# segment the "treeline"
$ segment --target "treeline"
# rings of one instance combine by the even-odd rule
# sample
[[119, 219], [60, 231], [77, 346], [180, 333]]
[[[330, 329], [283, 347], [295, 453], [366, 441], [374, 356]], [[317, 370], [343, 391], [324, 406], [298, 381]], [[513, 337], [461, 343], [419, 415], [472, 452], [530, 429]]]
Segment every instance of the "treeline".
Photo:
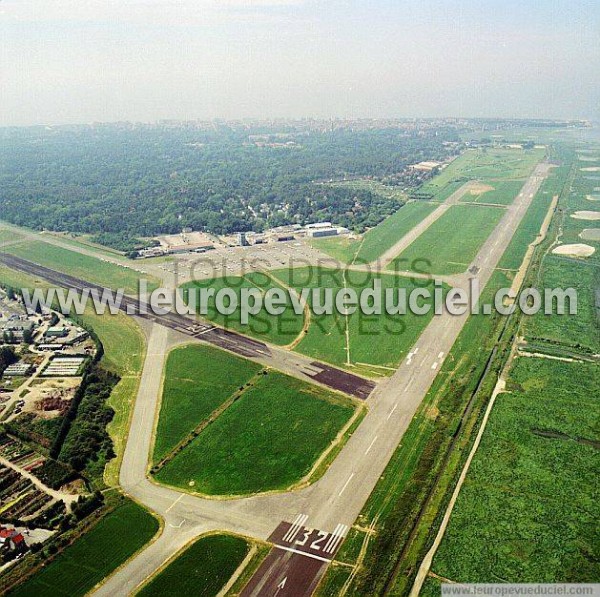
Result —
[[99, 242], [127, 251], [137, 249], [140, 237], [179, 232], [184, 226], [217, 234], [326, 219], [359, 230], [375, 224], [398, 207], [379, 195], [366, 191], [314, 183], [353, 177], [392, 177], [411, 163], [424, 159], [443, 159], [449, 151], [442, 142], [457, 140], [457, 132], [452, 128], [412, 131], [398, 129], [313, 131], [298, 133], [288, 128], [285, 139], [293, 144], [280, 147], [258, 146], [248, 139], [251, 132], [274, 133], [276, 129], [255, 131], [221, 127], [214, 130], [172, 129], [157, 127], [129, 128], [115, 127], [47, 129], [36, 128], [4, 130], [0, 147], [0, 210], [4, 219], [23, 226], [93, 234]]
[[[70, 408], [65, 414], [50, 451], [50, 457], [67, 464], [75, 470], [81, 472], [93, 472], [98, 468], [102, 471], [106, 461], [114, 457], [113, 444], [106, 427], [114, 415], [114, 410], [105, 403], [119, 380], [117, 376], [101, 368], [97, 363], [92, 363], [86, 371], [81, 384], [71, 402]], [[86, 471], [90, 467], [95, 470]]]
[[0, 349], [0, 378], [7, 367], [17, 361], [17, 357], [13, 348], [5, 346], [1, 346]]

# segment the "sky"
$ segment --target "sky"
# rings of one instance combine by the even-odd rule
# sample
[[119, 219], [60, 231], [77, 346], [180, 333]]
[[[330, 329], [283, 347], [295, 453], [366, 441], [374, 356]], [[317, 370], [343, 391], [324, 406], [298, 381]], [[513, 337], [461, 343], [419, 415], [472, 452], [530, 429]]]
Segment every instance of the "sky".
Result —
[[173, 119], [309, 117], [328, 118], [480, 117], [579, 118], [600, 120], [600, 11], [596, 0], [213, 0], [0, 0], [0, 126]]

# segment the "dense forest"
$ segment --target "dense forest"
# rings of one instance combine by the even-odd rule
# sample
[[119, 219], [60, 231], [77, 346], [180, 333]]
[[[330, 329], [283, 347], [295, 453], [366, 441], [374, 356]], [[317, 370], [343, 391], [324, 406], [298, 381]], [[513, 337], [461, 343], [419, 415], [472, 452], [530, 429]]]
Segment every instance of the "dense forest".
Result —
[[399, 207], [398, 202], [366, 190], [319, 184], [325, 181], [356, 177], [393, 178], [409, 164], [422, 160], [444, 158], [449, 150], [443, 141], [457, 141], [457, 131], [451, 127], [422, 128], [394, 127], [375, 129], [303, 129], [288, 125], [254, 127], [218, 125], [209, 128], [117, 124], [73, 127], [0, 129], [0, 218], [30, 228], [94, 234], [99, 242], [128, 250], [136, 244], [136, 238], [180, 231], [184, 226], [219, 234], [237, 231], [262, 229], [284, 224], [326, 220], [358, 230], [375, 224]]

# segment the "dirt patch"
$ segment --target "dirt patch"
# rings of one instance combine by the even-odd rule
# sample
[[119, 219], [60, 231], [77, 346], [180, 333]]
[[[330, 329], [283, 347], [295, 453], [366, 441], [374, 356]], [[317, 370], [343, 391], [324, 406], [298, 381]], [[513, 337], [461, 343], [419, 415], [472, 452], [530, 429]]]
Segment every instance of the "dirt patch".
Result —
[[598, 157], [594, 155], [586, 156], [579, 155], [578, 157], [579, 161], [586, 162], [596, 162], [600, 159]]
[[590, 195], [586, 195], [587, 200], [592, 201], [600, 201], [600, 194], [588, 194]]
[[432, 420], [436, 420], [438, 417], [440, 413], [439, 408], [434, 405], [427, 409], [427, 410], [425, 414], [427, 419]]
[[593, 221], [600, 220], [600, 211], [577, 211], [571, 215], [572, 218], [582, 220], [588, 220]]
[[600, 172], [600, 166], [593, 166], [591, 167], [585, 167], [580, 169], [581, 171], [586, 172]]
[[581, 232], [579, 236], [584, 240], [595, 241], [600, 241], [600, 228], [595, 228], [591, 229], [585, 229]]
[[479, 195], [484, 193], [490, 191], [494, 190], [494, 187], [481, 183], [475, 183], [470, 186], [469, 193], [472, 195]]
[[591, 245], [576, 243], [578, 244], [568, 244], [559, 246], [552, 250], [552, 254], [562, 255], [579, 258], [592, 256], [591, 255], [595, 252], [595, 248], [590, 246]]

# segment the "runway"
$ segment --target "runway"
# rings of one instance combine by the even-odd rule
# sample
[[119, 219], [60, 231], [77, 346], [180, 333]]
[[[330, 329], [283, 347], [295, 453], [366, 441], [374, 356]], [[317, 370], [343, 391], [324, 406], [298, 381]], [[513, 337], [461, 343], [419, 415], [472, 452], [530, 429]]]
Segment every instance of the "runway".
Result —
[[[461, 331], [469, 315], [456, 316], [445, 313], [433, 318], [394, 374], [373, 388], [360, 378], [353, 380], [342, 376], [336, 380], [339, 370], [264, 344], [271, 355], [266, 359], [260, 342], [246, 343], [238, 333], [223, 340], [229, 346], [259, 355], [250, 357], [258, 362], [280, 362], [289, 368], [293, 359], [295, 374], [328, 386], [348, 384], [354, 396], [366, 400], [368, 413], [321, 479], [309, 487], [295, 491], [230, 500], [214, 500], [186, 494], [151, 482], [146, 475], [155, 414], [160, 398], [160, 375], [173, 335], [165, 326], [178, 332], [192, 321], [185, 318], [171, 324], [159, 319], [152, 319], [147, 355], [124, 456], [120, 480], [123, 489], [162, 517], [166, 523], [161, 536], [108, 579], [95, 593], [102, 596], [127, 595], [192, 538], [209, 531], [228, 531], [273, 542], [273, 550], [243, 591], [244, 597], [307, 597], [311, 594], [378, 481]], [[550, 168], [549, 164], [540, 164], [510, 206], [461, 279], [467, 290], [469, 278], [476, 277], [484, 288]], [[212, 332], [207, 328], [193, 330], [203, 341]], [[21, 269], [22, 261], [6, 265]], [[55, 285], [66, 279], [59, 273]]]
[[[296, 377], [340, 391], [362, 400], [366, 399], [375, 387], [374, 382], [327, 364], [321, 363], [303, 355], [289, 352], [279, 348], [220, 327], [208, 322], [204, 322], [172, 312], [160, 315], [153, 313], [148, 305], [137, 299], [124, 295], [119, 307], [122, 312], [153, 322], [235, 354], [281, 370]], [[9, 254], [0, 253], [0, 262], [11, 268], [39, 277], [58, 287], [80, 291], [87, 289], [99, 298], [105, 293], [114, 294], [112, 290], [96, 285]]]

